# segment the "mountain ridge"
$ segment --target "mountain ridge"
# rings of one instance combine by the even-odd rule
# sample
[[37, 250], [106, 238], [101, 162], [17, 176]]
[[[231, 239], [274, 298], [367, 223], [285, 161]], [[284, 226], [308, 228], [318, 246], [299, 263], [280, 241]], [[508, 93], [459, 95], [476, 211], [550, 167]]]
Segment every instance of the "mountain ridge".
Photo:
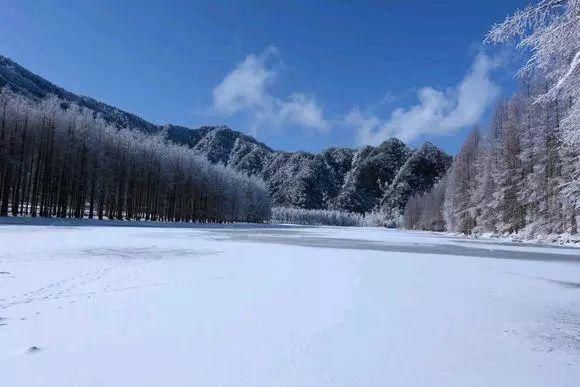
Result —
[[194, 129], [172, 124], [156, 125], [136, 115], [86, 96], [81, 96], [68, 91], [33, 73], [10, 59], [0, 55], [0, 87], [8, 86], [17, 93], [39, 99], [50, 94], [100, 113], [105, 120], [119, 127], [137, 130], [152, 134], [162, 133], [168, 140], [178, 144], [188, 146], [214, 163], [220, 163], [249, 174], [261, 176], [267, 184], [275, 205], [317, 209], [338, 209], [362, 213], [377, 209], [401, 211], [409, 196], [419, 191], [428, 190], [445, 173], [451, 162], [451, 157], [431, 143], [425, 144], [416, 150], [411, 148], [398, 139], [392, 138], [375, 147], [347, 148], [331, 147], [317, 153], [299, 151], [293, 152], [275, 150], [251, 136], [224, 126], [204, 126]]

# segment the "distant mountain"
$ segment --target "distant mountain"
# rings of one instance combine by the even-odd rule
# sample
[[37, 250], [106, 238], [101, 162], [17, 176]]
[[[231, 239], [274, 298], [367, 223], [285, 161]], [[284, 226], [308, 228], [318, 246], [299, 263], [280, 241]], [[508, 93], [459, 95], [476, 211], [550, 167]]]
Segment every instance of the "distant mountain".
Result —
[[429, 190], [446, 171], [451, 163], [451, 157], [430, 143], [425, 144], [417, 150], [413, 150], [399, 140], [392, 138], [376, 147], [366, 146], [359, 149], [331, 148], [319, 153], [275, 151], [252, 137], [223, 126], [206, 126], [196, 129], [172, 125], [156, 125], [137, 116], [88, 97], [80, 96], [63, 89], [34, 74], [6, 57], [0, 56], [0, 87], [8, 86], [16, 92], [34, 98], [42, 98], [52, 93], [63, 99], [91, 109], [101, 114], [105, 120], [119, 127], [129, 128], [150, 133], [162, 133], [171, 141], [191, 148], [215, 163], [221, 163], [250, 174], [261, 176], [267, 182], [275, 205], [308, 208], [325, 208], [364, 212], [380, 207], [386, 210], [401, 210], [409, 196], [417, 192]]

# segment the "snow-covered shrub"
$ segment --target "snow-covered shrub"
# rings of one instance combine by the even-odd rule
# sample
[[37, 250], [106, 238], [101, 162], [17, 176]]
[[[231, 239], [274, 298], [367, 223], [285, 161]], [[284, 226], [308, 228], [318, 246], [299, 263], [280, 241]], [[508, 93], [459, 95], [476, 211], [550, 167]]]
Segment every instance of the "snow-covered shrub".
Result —
[[363, 224], [364, 217], [357, 213], [334, 210], [308, 209], [278, 207], [274, 207], [272, 210], [272, 215], [271, 222], [285, 224], [312, 225], [350, 226], [359, 226]]
[[337, 210], [307, 209], [280, 207], [273, 207], [271, 222], [274, 223], [308, 225], [322, 225], [345, 226], [372, 227], [396, 227], [402, 220], [390, 217], [385, 213], [378, 210], [374, 210], [363, 215], [358, 213]]
[[360, 226], [369, 227], [388, 227], [392, 228], [396, 227], [397, 220], [390, 217], [384, 212], [378, 210], [374, 210], [364, 214], [363, 218], [362, 218]]

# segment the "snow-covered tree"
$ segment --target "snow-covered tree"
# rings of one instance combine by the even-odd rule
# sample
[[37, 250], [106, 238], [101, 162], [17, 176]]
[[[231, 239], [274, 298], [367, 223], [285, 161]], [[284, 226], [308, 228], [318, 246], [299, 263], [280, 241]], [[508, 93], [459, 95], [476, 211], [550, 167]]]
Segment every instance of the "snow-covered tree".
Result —
[[580, 117], [580, 0], [543, 0], [538, 3], [516, 12], [500, 23], [493, 26], [487, 37], [487, 42], [498, 43], [516, 41], [519, 49], [530, 51], [530, 58], [520, 70], [519, 75], [525, 78], [534, 77], [542, 77], [546, 82], [546, 88], [535, 97], [536, 102], [557, 102], [558, 123], [560, 126], [558, 140], [562, 146], [560, 150], [563, 161], [563, 172], [566, 183], [563, 192], [567, 200], [564, 204], [571, 213], [572, 228], [576, 228], [576, 212], [580, 206]]
[[286, 224], [313, 225], [351, 226], [360, 226], [364, 225], [364, 218], [362, 215], [352, 212], [333, 210], [318, 210], [297, 208], [285, 207], [274, 207], [272, 210], [272, 215], [271, 222], [275, 223]]
[[421, 230], [444, 231], [446, 228], [443, 213], [443, 207], [447, 185], [447, 179], [442, 179], [428, 192], [414, 195], [409, 198], [405, 207], [403, 220], [405, 229]]
[[475, 197], [478, 189], [477, 182], [478, 171], [477, 169], [481, 143], [482, 139], [480, 130], [477, 126], [471, 133], [461, 149], [452, 166], [449, 172], [446, 194], [446, 198], [444, 215], [450, 231], [454, 231], [470, 233], [476, 225], [476, 215], [473, 210], [475, 207]]
[[45, 217], [153, 220], [188, 222], [226, 222], [239, 221], [260, 222], [270, 219], [270, 198], [265, 184], [259, 179], [210, 162], [187, 147], [168, 142], [163, 133], [155, 135], [136, 130], [122, 129], [110, 125], [93, 111], [51, 96], [39, 101], [16, 94], [5, 88], [0, 91], [0, 216], [15, 216], [24, 215]]

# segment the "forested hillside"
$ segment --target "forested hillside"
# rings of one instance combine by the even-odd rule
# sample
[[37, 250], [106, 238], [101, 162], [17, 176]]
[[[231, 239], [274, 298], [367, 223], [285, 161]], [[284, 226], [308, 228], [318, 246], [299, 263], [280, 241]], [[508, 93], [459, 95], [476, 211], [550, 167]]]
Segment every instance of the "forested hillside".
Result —
[[[136, 116], [87, 97], [78, 96], [54, 85], [5, 57], [0, 56], [0, 87], [7, 86], [16, 93], [32, 98], [43, 98], [52, 95], [99, 113], [106, 122], [119, 128], [133, 129], [162, 137], [175, 144], [187, 146], [214, 163], [221, 163], [243, 173], [260, 177], [265, 181], [274, 204], [279, 206], [312, 209], [329, 209], [363, 213], [382, 207], [393, 214], [400, 214], [408, 195], [428, 189], [447, 171], [451, 158], [432, 145], [421, 147], [420, 154], [424, 156], [417, 159], [417, 152], [397, 139], [390, 139], [376, 147], [366, 146], [359, 149], [331, 148], [319, 153], [275, 151], [252, 137], [223, 126], [209, 126], [193, 129], [172, 125], [154, 125]], [[414, 160], [411, 166], [407, 163], [413, 155]], [[397, 176], [396, 186], [391, 186]]]
[[[444, 175], [451, 163], [451, 157], [429, 143], [415, 151], [397, 139], [390, 139], [376, 147], [366, 146], [359, 149], [331, 148], [319, 153], [274, 151], [250, 137], [225, 127], [205, 127], [192, 132], [203, 131], [203, 135], [198, 138], [190, 136], [188, 143], [198, 153], [204, 155], [213, 162], [221, 162], [237, 170], [260, 176], [266, 182], [275, 205], [311, 209], [328, 209], [364, 213], [378, 209], [382, 200], [385, 208], [395, 213], [401, 212], [408, 195], [430, 189], [435, 182]], [[391, 192], [398, 196], [397, 200], [387, 200]], [[397, 187], [391, 186], [398, 175]], [[401, 194], [401, 186], [407, 187], [405, 193]]]
[[0, 216], [13, 215], [70, 218], [126, 219], [145, 220], [218, 222], [229, 221], [261, 222], [270, 219], [270, 199], [264, 183], [257, 177], [251, 177], [223, 166], [212, 164], [187, 147], [168, 142], [162, 136], [114, 127], [94, 111], [54, 96], [32, 99], [5, 88], [0, 91]]
[[[392, 218], [398, 218], [411, 195], [428, 191], [437, 183], [448, 169], [453, 159], [430, 143], [426, 143], [411, 155], [400, 169], [390, 185], [383, 198], [381, 209]], [[442, 173], [434, 173], [434, 171], [439, 171]]]
[[405, 223], [408, 228], [439, 230], [444, 229], [464, 233], [520, 234], [525, 237], [542, 237], [568, 235], [577, 235], [580, 210], [580, 51], [580, 3], [576, 1], [542, 1], [517, 13], [492, 29], [488, 38], [491, 42], [519, 41], [519, 46], [531, 50], [533, 56], [520, 72], [521, 84], [518, 93], [497, 105], [489, 133], [484, 133], [478, 128], [474, 129], [454, 161], [446, 179], [440, 183], [429, 193], [412, 197], [407, 204], [405, 212]]

